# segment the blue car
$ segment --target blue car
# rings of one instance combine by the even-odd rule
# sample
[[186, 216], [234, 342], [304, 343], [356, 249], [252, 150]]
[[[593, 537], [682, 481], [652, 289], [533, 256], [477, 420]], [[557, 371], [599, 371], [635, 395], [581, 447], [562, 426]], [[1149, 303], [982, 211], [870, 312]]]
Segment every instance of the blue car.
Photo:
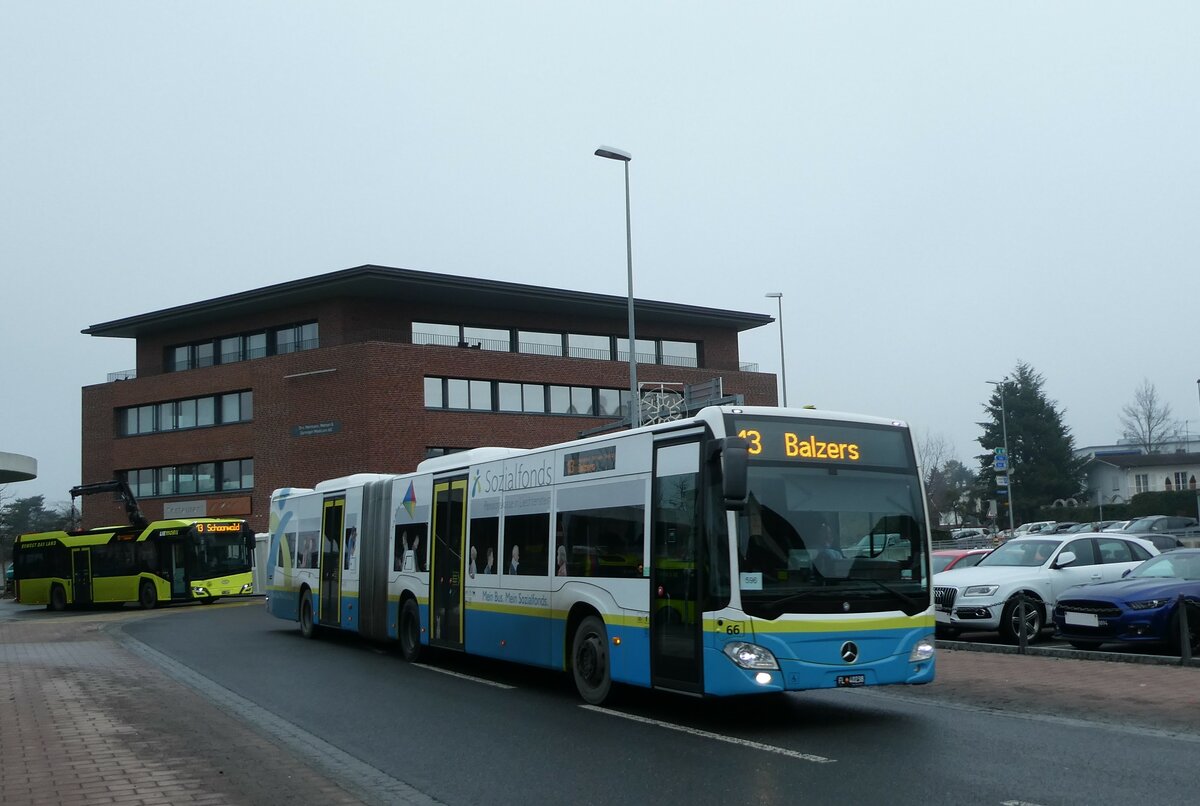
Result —
[[1176, 549], [1154, 557], [1133, 568], [1122, 579], [1077, 586], [1064, 591], [1058, 600], [1053, 615], [1057, 635], [1078, 649], [1093, 649], [1105, 643], [1166, 643], [1176, 655], [1180, 652], [1179, 597], [1182, 593], [1187, 603], [1188, 634], [1192, 652], [1200, 656], [1200, 549]]

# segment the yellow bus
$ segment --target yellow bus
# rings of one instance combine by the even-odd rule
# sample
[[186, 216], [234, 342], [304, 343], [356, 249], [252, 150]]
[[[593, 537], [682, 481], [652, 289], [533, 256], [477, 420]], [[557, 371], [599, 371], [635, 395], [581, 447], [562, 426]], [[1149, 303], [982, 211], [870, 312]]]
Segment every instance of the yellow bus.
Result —
[[71, 606], [136, 602], [146, 610], [165, 602], [186, 601], [214, 602], [220, 597], [253, 595], [252, 561], [256, 536], [244, 520], [212, 518], [160, 520], [147, 524], [123, 481], [73, 488], [72, 496], [104, 491], [118, 492], [125, 500], [132, 524], [79, 531], [57, 531], [20, 535], [13, 545], [14, 577], [17, 602], [29, 605], [46, 605], [53, 611]]
[[253, 594], [252, 563], [254, 534], [243, 520], [193, 519], [155, 521], [142, 528], [134, 526], [106, 527], [80, 532], [52, 532], [20, 535], [14, 544], [14, 575], [17, 602], [30, 605], [46, 604], [51, 610], [62, 610], [71, 605], [136, 602], [148, 610], [163, 602], [197, 600], [209, 604], [221, 597]]

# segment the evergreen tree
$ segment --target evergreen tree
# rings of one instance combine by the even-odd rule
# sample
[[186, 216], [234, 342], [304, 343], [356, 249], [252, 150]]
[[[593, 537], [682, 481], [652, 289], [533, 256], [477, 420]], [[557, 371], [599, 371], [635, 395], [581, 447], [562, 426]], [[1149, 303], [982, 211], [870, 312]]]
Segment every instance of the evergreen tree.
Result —
[[978, 424], [984, 431], [978, 441], [986, 452], [979, 457], [981, 465], [979, 490], [982, 495], [998, 500], [997, 526], [1007, 527], [1007, 496], [997, 495], [996, 474], [992, 469], [994, 449], [1004, 446], [1001, 394], [1007, 427], [1009, 490], [1015, 505], [1013, 521], [1018, 525], [1032, 518], [1038, 508], [1059, 499], [1079, 495], [1083, 487], [1083, 461], [1075, 456], [1073, 438], [1055, 401], [1048, 400], [1043, 390], [1044, 378], [1025, 362], [1019, 362], [1012, 373], [998, 385], [984, 407], [989, 420]]
[[0, 562], [7, 562], [11, 557], [11, 547], [17, 535], [29, 533], [59, 530], [70, 528], [71, 516], [67, 505], [59, 505], [57, 509], [49, 509], [45, 507], [44, 496], [39, 495], [26, 498], [16, 498], [6, 502], [0, 499]]

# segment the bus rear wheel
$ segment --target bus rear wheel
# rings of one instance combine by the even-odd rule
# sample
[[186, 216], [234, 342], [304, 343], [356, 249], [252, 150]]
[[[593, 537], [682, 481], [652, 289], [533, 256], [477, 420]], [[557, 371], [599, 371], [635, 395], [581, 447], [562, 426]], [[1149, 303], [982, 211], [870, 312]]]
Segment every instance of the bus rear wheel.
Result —
[[580, 696], [589, 704], [600, 705], [608, 698], [612, 684], [609, 665], [608, 640], [604, 623], [598, 616], [587, 616], [580, 624], [575, 633], [572, 644], [572, 669], [575, 683]]
[[410, 662], [417, 662], [421, 659], [423, 649], [420, 639], [420, 614], [419, 607], [414, 599], [409, 598], [405, 600], [401, 610], [400, 625], [400, 636], [401, 651], [405, 659]]
[[307, 639], [311, 639], [315, 637], [317, 632], [317, 628], [314, 621], [314, 617], [311, 594], [307, 590], [303, 593], [301, 601], [299, 617], [302, 636]]
[[52, 611], [59, 612], [65, 611], [67, 604], [66, 596], [64, 588], [60, 585], [52, 585], [50, 593], [50, 599], [48, 605], [48, 609]]
[[139, 592], [138, 603], [142, 610], [150, 610], [157, 607], [158, 601], [157, 591], [154, 585], [148, 581], [143, 581], [139, 588]]

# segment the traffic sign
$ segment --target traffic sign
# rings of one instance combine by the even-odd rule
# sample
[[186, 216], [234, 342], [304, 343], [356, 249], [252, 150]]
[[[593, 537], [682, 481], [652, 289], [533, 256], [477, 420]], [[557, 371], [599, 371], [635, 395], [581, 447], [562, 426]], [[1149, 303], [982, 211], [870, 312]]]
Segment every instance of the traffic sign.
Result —
[[1006, 448], [1000, 447], [996, 447], [993, 452], [996, 457], [1001, 457], [1006, 456], [1007, 451]]
[[996, 495], [1004, 497], [1008, 495], [1008, 489], [1005, 487], [998, 487], [996, 491]]
[[998, 475], [996, 478], [996, 483], [998, 487], [1007, 487], [1008, 483], [1008, 475]]
[[1007, 459], [1005, 455], [1001, 454], [994, 457], [993, 469], [996, 471], [1007, 471]]

